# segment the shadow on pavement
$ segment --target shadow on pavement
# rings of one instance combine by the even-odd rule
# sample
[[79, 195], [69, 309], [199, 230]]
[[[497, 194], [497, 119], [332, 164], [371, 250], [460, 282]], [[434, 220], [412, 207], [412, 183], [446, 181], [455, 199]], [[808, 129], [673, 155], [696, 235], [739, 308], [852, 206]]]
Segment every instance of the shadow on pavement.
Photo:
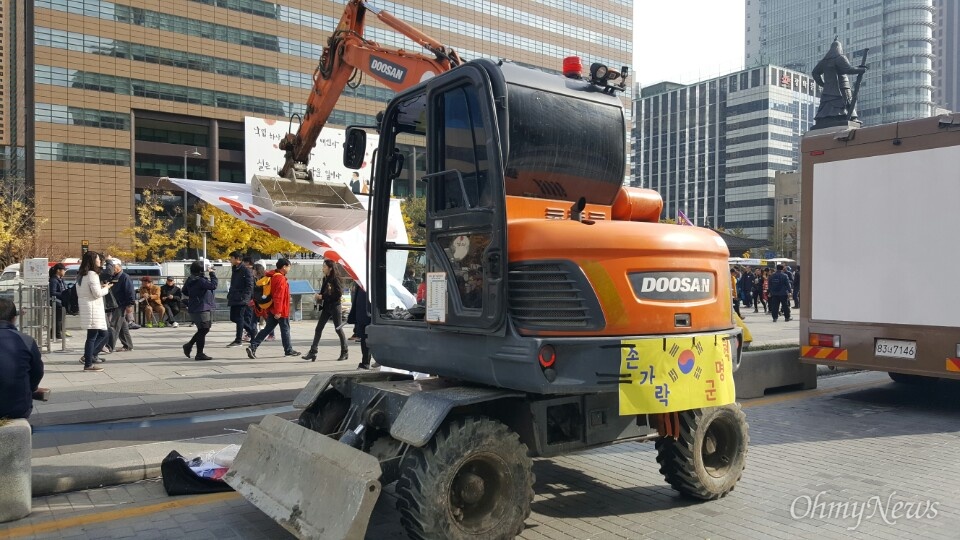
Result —
[[[687, 507], [698, 503], [682, 497], [665, 483], [661, 485], [649, 485], [625, 488], [612, 486], [579, 470], [566, 467], [555, 462], [546, 459], [535, 461], [534, 470], [537, 480], [533, 489], [537, 496], [532, 505], [532, 511], [542, 515], [561, 518], [582, 518], [632, 514]], [[654, 468], [658, 465], [654, 462], [649, 466]]]

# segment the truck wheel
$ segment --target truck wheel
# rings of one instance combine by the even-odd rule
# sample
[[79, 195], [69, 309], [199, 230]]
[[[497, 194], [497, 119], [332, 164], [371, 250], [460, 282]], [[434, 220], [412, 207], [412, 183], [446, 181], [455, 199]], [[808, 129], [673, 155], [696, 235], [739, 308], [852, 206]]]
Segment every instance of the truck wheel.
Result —
[[298, 419], [298, 425], [324, 435], [330, 435], [336, 432], [349, 410], [350, 400], [336, 392], [336, 395], [328, 399], [320, 399], [313, 405], [302, 412]]
[[916, 386], [923, 385], [928, 385], [934, 383], [937, 379], [933, 377], [892, 372], [888, 372], [889, 377], [896, 383]]
[[520, 533], [531, 510], [534, 476], [526, 445], [521, 443], [517, 434], [498, 421], [486, 418], [468, 417], [449, 421], [425, 447], [411, 450], [406, 459], [396, 489], [401, 520], [410, 537], [416, 539], [454, 539], [491, 540], [514, 537]]
[[672, 487], [685, 496], [705, 500], [716, 499], [724, 496], [733, 489], [740, 478], [744, 468], [749, 438], [746, 418], [738, 403], [723, 406], [680, 412], [680, 431], [678, 438], [661, 438], [656, 443], [661, 474]]

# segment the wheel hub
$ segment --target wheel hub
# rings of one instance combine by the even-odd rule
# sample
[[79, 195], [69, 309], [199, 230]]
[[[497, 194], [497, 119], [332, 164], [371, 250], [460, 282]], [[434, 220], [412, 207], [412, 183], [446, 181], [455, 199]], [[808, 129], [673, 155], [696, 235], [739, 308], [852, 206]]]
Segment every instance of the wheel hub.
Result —
[[464, 504], [471, 505], [475, 504], [481, 500], [485, 492], [485, 483], [482, 477], [472, 472], [466, 472], [457, 476], [455, 489], [458, 494], [460, 499]]

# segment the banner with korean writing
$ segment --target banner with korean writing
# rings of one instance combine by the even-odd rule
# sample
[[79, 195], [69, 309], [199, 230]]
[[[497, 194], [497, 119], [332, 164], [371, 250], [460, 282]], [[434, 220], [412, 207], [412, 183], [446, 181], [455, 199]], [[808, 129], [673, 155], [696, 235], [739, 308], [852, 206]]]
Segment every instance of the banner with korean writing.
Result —
[[[351, 277], [365, 288], [367, 243], [366, 238], [366, 220], [346, 232], [326, 228], [321, 222], [313, 229], [252, 202], [251, 185], [170, 178], [171, 182], [191, 194], [241, 220], [274, 236], [282, 238], [320, 255], [337, 261]], [[405, 245], [408, 240], [399, 200], [391, 199], [388, 215], [387, 241]], [[415, 304], [415, 298], [407, 293], [401, 301], [407, 308]], [[400, 264], [396, 268], [400, 271], [393, 279], [400, 283], [404, 266]], [[366, 196], [358, 198], [364, 207], [369, 203]], [[398, 250], [396, 254], [406, 259], [406, 254]], [[366, 212], [358, 208], [357, 212]]]
[[[298, 126], [295, 122], [291, 127], [290, 122], [247, 116], [244, 121], [245, 178], [248, 184], [254, 175], [277, 175], [284, 162], [284, 151], [279, 149], [280, 140], [291, 130], [295, 134]], [[311, 153], [308, 166], [315, 180], [348, 184], [352, 181], [354, 171], [359, 173], [360, 180], [369, 184], [373, 152], [380, 138], [374, 133], [368, 133], [364, 161], [358, 172], [347, 168], [342, 165], [343, 144], [345, 137], [345, 130], [324, 126]]]
[[621, 357], [619, 395], [619, 411], [621, 415], [649, 414], [681, 411], [729, 404], [735, 401], [735, 389], [733, 377], [731, 345], [726, 335], [712, 335], [703, 337], [693, 337], [627, 340], [621, 341]]

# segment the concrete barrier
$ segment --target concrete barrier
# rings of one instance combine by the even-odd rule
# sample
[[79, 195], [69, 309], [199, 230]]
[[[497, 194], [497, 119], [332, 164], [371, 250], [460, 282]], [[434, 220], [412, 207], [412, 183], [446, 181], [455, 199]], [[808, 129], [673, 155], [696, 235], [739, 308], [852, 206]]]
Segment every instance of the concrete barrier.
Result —
[[815, 389], [817, 385], [817, 365], [799, 363], [800, 351], [799, 347], [754, 351], [743, 352], [741, 365], [734, 375], [737, 399], [741, 399], [763, 397], [766, 390], [790, 386], [796, 386], [802, 389]]
[[30, 514], [32, 510], [31, 473], [32, 437], [30, 425], [25, 419], [15, 419], [0, 426], [0, 522], [5, 522], [20, 519]]

